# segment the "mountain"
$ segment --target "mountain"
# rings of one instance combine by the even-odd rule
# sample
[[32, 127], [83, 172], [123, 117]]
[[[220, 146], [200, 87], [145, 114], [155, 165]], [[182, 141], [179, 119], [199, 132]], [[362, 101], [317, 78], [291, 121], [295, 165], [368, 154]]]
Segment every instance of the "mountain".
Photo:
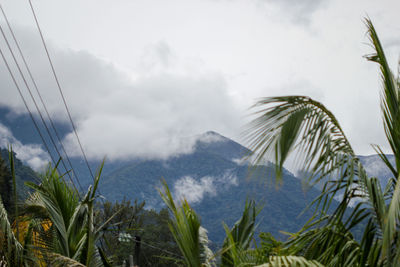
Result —
[[[24, 164], [23, 163], [19, 158], [18, 160], [18, 156], [14, 151], [13, 155], [14, 161], [14, 165], [16, 180], [17, 189], [18, 195], [22, 198], [24, 198], [29, 189], [24, 185], [24, 182], [37, 182], [39, 181], [38, 174], [29, 167]], [[7, 165], [8, 166], [10, 166], [9, 161], [9, 153], [7, 149], [4, 149], [0, 148], [0, 155]]]
[[[247, 163], [241, 160], [243, 156], [248, 155], [249, 150], [230, 139], [213, 132], [208, 132], [198, 136], [193, 153], [179, 155], [163, 160], [122, 160], [106, 162], [103, 170], [100, 188], [100, 193], [109, 200], [114, 201], [125, 198], [133, 200], [144, 200], [148, 208], [160, 209], [163, 205], [157, 190], [161, 185], [160, 181], [163, 177], [168, 183], [176, 198], [185, 197], [200, 215], [204, 225], [208, 229], [210, 238], [220, 245], [225, 234], [221, 223], [225, 222], [230, 227], [241, 215], [246, 199], [254, 199], [263, 208], [258, 216], [259, 224], [259, 231], [266, 231], [280, 237], [285, 238], [279, 231], [296, 232], [311, 215], [311, 210], [299, 217], [304, 208], [320, 193], [317, 188], [309, 188], [306, 192], [300, 180], [287, 170], [284, 170], [283, 185], [274, 184], [274, 170], [272, 164], [266, 163], [262, 166], [258, 166], [257, 171], [252, 172]], [[41, 144], [41, 140], [34, 128], [29, 116], [16, 114], [5, 108], [0, 108], [0, 122], [10, 129], [14, 137], [23, 144]], [[377, 176], [384, 186], [391, 176], [389, 169], [385, 166], [377, 155], [359, 156], [369, 175]], [[81, 158], [75, 157], [70, 159], [82, 186], [81, 190], [86, 191], [87, 187], [92, 181], [85, 163]], [[16, 160], [17, 180], [20, 189], [24, 181], [36, 180], [36, 174], [32, 169], [25, 167], [21, 161]], [[71, 130], [68, 125], [56, 122], [56, 127], [62, 139]], [[100, 164], [90, 161], [92, 168]], [[393, 155], [387, 155], [390, 161], [394, 161]], [[3, 157], [7, 158], [6, 151], [2, 150]], [[48, 143], [48, 137], [44, 136]], [[41, 131], [45, 132], [42, 126]]]
[[[24, 145], [33, 145], [40, 144], [43, 150], [45, 149], [41, 137], [38, 133], [29, 115], [23, 114], [17, 114], [9, 109], [4, 107], [0, 107], [0, 147], [4, 149], [10, 144], [8, 142], [17, 141]], [[71, 164], [72, 164], [75, 176], [77, 176], [82, 186], [82, 191], [86, 191], [86, 190], [93, 180], [85, 162], [81, 157], [70, 157]], [[39, 116], [34, 115], [41, 133], [56, 161], [59, 159], [45, 128], [42, 124]], [[64, 123], [57, 121], [53, 121], [58, 134], [62, 139], [73, 130], [68, 123]], [[126, 161], [119, 161], [107, 162], [103, 170], [103, 173], [107, 173], [118, 168], [122, 164], [126, 164]], [[94, 173], [101, 162], [97, 160], [95, 161], [89, 159], [89, 163]], [[3, 136], [4, 134], [1, 127], [3, 125], [8, 128], [11, 132], [12, 137], [8, 136]], [[64, 173], [71, 170], [70, 166], [67, 163], [67, 170], [64, 169], [62, 164], [59, 165], [59, 172]], [[58, 141], [54, 132], [53, 129], [49, 129], [55, 141], [58, 145]], [[48, 122], [48, 127], [50, 127], [50, 123]], [[57, 149], [61, 150], [60, 147]]]
[[203, 225], [208, 229], [210, 239], [218, 244], [222, 242], [224, 235], [223, 222], [231, 227], [235, 221], [239, 219], [243, 210], [246, 200], [253, 199], [262, 209], [259, 215], [259, 231], [271, 232], [276, 236], [284, 237], [279, 231], [295, 232], [300, 229], [311, 214], [310, 210], [299, 218], [300, 214], [320, 192], [312, 187], [308, 191], [304, 191], [300, 180], [288, 171], [284, 171], [283, 184], [278, 186], [275, 182], [274, 171], [272, 164], [260, 166], [253, 172], [248, 165], [238, 160], [250, 152], [246, 148], [235, 142], [214, 132], [208, 132], [199, 136], [193, 153], [180, 155], [166, 160], [145, 160], [132, 164], [128, 164], [102, 177], [100, 188], [103, 195], [110, 201], [120, 200], [124, 198], [142, 200], [146, 201], [146, 206], [157, 209], [161, 208], [163, 204], [156, 189], [161, 186], [160, 179], [165, 179], [176, 198], [185, 197], [202, 218]]
[[[191, 204], [201, 217], [204, 225], [208, 229], [211, 240], [220, 244], [225, 234], [222, 225], [223, 221], [230, 227], [241, 215], [246, 199], [254, 199], [262, 209], [259, 216], [259, 230], [271, 232], [276, 236], [285, 237], [278, 231], [296, 232], [311, 214], [310, 210], [302, 216], [298, 217], [304, 209], [320, 192], [313, 188], [304, 191], [301, 181], [288, 171], [284, 171], [283, 185], [275, 185], [273, 165], [267, 163], [263, 166], [259, 166], [255, 172], [251, 172], [247, 163], [239, 159], [248, 154], [249, 150], [230, 139], [213, 132], [208, 132], [197, 137], [197, 141], [192, 153], [178, 155], [164, 160], [135, 160], [106, 162], [103, 172], [99, 192], [107, 199], [112, 201], [121, 200], [125, 198], [133, 200], [137, 199], [146, 201], [146, 207], [160, 209], [163, 205], [157, 190], [161, 185], [160, 181], [163, 177], [169, 185], [176, 198], [186, 197]], [[0, 109], [0, 121], [10, 129], [15, 137], [24, 144], [40, 144], [41, 140], [34, 130], [27, 116], [16, 116], [4, 109]], [[70, 158], [84, 191], [91, 182], [91, 178], [83, 160], [76, 158]], [[67, 126], [57, 123], [57, 128], [62, 138], [70, 130]]]
[[[390, 170], [381, 159], [379, 155], [370, 155], [368, 156], [359, 156], [360, 160], [362, 163], [369, 176], [377, 177], [380, 180], [382, 187], [385, 187], [389, 179], [393, 177], [393, 175]], [[393, 166], [395, 166], [395, 159], [393, 155], [386, 155], [386, 156]]]

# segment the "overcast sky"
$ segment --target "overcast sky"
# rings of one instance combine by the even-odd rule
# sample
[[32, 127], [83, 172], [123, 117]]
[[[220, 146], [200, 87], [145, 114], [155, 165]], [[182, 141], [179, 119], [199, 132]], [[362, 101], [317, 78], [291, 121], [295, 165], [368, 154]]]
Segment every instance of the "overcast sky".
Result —
[[[373, 154], [370, 144], [379, 144], [386, 147], [379, 108], [380, 77], [377, 66], [362, 57], [372, 51], [369, 45], [363, 18], [368, 15], [372, 20], [383, 43], [392, 68], [396, 71], [400, 48], [400, 1], [344, 0], [148, 0], [71, 0], [67, 1], [35, 0], [34, 5], [68, 103], [86, 151], [91, 158], [101, 158], [106, 155], [111, 159], [140, 156], [149, 157], [164, 157], [191, 150], [191, 137], [211, 129], [238, 141], [251, 105], [259, 97], [293, 94], [308, 95], [324, 103], [337, 117], [358, 154]], [[59, 120], [66, 120], [65, 111], [47, 63], [27, 0], [3, 0], [2, 4], [10, 19], [51, 113]], [[0, 105], [10, 107], [17, 112], [24, 113], [24, 108], [2, 61], [0, 67]], [[71, 153], [77, 153], [73, 135], [64, 138]], [[0, 40], [0, 48], [5, 49], [4, 41]]]

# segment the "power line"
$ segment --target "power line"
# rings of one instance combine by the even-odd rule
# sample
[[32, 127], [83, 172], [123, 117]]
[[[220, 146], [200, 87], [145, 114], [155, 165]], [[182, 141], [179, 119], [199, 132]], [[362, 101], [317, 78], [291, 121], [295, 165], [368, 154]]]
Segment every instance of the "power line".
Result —
[[[56, 82], [66, 110], [73, 129], [74, 133], [76, 137], [82, 154], [87, 167], [93, 180], [93, 182], [95, 181], [95, 177], [90, 166], [86, 155], [79, 137], [74, 123], [65, 98], [58, 78], [52, 61], [42, 32], [35, 12], [32, 4], [31, 0], [28, 0], [30, 5], [31, 10], [34, 17], [37, 28], [41, 38], [42, 43], [45, 49], [46, 54], [49, 62]], [[103, 204], [104, 204], [104, 199], [100, 198]], [[101, 195], [100, 189], [98, 189], [99, 194]]]
[[[0, 9], [7, 24], [9, 30], [12, 36], [23, 62], [32, 82], [37, 93], [39, 97], [43, 107], [47, 115], [47, 117], [62, 149], [72, 170], [75, 175], [75, 178], [81, 190], [83, 190], [76, 172], [74, 169], [67, 153], [56, 128], [46, 106], [33, 76], [28, 65], [21, 49], [10, 24], [9, 21], [1, 4], [0, 5]], [[50, 132], [44, 119], [43, 118], [29, 87], [28, 89], [42, 120], [42, 121], [46, 128], [48, 134], [60, 158], [62, 158], [59, 152]], [[63, 161], [62, 162], [64, 167], [72, 183], [73, 182], [68, 170], [65, 165]], [[3, 37], [6, 38], [4, 35], [3, 33]]]
[[24, 97], [16, 80], [6, 59], [1, 48], [0, 49], [0, 53], [2, 58], [11, 77], [13, 81], [28, 112], [37, 131], [40, 136], [45, 147], [49, 154], [54, 165], [56, 165], [56, 162], [51, 154], [46, 142], [42, 135], [40, 130], [28, 106]]
[[183, 257], [179, 255], [174, 253], [161, 248], [155, 246], [144, 242], [142, 241], [138, 241], [135, 239], [131, 239], [136, 243], [140, 243], [146, 246], [162, 251], [168, 254], [172, 255], [176, 257], [182, 258]]
[[27, 88], [33, 102], [38, 112], [42, 122], [43, 123], [52, 143], [57, 153], [61, 159], [62, 164], [70, 179], [75, 189], [76, 190], [77, 190], [70, 174], [68, 170], [65, 165], [64, 161], [63, 161], [60, 153], [49, 130], [47, 125], [43, 117], [39, 108], [27, 82], [25, 77], [21, 69], [8, 40], [1, 25], [0, 26], [0, 30], [9, 50], [14, 61], [23, 80], [26, 87]]
[[66, 110], [73, 129], [74, 133], [76, 137], [81, 151], [85, 161], [93, 180], [95, 179], [95, 178], [89, 164], [85, 153], [79, 137], [77, 133], [76, 128], [74, 124], [68, 107], [58, 78], [56, 73], [45, 41], [35, 12], [32, 4], [31, 0], [28, 0], [30, 5], [31, 10], [35, 20], [36, 25], [40, 35], [43, 45], [45, 49], [46, 53], [48, 59], [58, 88], [64, 104]]
[[[133, 237], [128, 233], [122, 233], [117, 230], [119, 233], [118, 241], [121, 242], [127, 242], [132, 241], [135, 243], [142, 244], [149, 247], [162, 251], [166, 253], [174, 256], [179, 258], [183, 258], [182, 256], [170, 251], [164, 249], [153, 245], [145, 242], [142, 241], [144, 240], [137, 240], [136, 237], [137, 236]], [[159, 245], [161, 246], [160, 242]], [[113, 230], [112, 228], [111, 231]]]

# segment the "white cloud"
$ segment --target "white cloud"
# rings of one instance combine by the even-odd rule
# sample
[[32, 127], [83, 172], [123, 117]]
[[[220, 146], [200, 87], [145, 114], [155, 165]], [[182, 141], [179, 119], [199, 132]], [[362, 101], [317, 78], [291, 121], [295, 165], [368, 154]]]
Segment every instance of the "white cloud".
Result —
[[174, 184], [174, 194], [176, 200], [181, 200], [185, 198], [188, 202], [194, 204], [202, 201], [205, 196], [216, 196], [219, 191], [224, 190], [228, 190], [232, 186], [238, 186], [238, 180], [237, 176], [232, 173], [232, 170], [227, 170], [223, 175], [214, 177], [210, 176], [206, 176], [196, 179], [191, 176], [186, 176], [179, 178]]
[[223, 142], [224, 142], [228, 140], [222, 136], [214, 132], [210, 132], [210, 131], [203, 134], [199, 135], [198, 134], [196, 140], [205, 143]]
[[[225, 78], [221, 73], [207, 70], [189, 73], [179, 66], [180, 62], [174, 62], [168, 44], [162, 42], [148, 48], [145, 55], [150, 57], [141, 72], [136, 72], [134, 78], [114, 65], [100, 59], [85, 51], [61, 50], [56, 47], [51, 46], [62, 87], [79, 135], [88, 156], [92, 159], [100, 159], [106, 156], [112, 160], [138, 157], [147, 158], [167, 158], [178, 154], [191, 152], [196, 140], [192, 138], [183, 138], [213, 129], [223, 133], [235, 131], [240, 125], [238, 124], [239, 112], [228, 93]], [[64, 106], [50, 74], [47, 64], [39, 54], [34, 52], [38, 47], [29, 31], [23, 31], [25, 39], [25, 50], [30, 52], [28, 57], [33, 66], [41, 91], [50, 112], [57, 120], [69, 123]], [[0, 94], [0, 105], [9, 107], [21, 113], [26, 112], [5, 70], [0, 75], [0, 80], [4, 81], [4, 89]], [[81, 155], [74, 133], [70, 132], [64, 139], [66, 146], [70, 156]], [[28, 101], [32, 110], [34, 110], [32, 103]]]
[[[314, 0], [304, 0], [300, 1], [296, 0], [255, 0], [255, 2], [262, 6], [266, 4], [268, 9], [275, 8], [279, 10], [275, 11], [279, 14], [285, 13], [284, 19], [288, 19], [290, 22], [298, 24], [298, 23], [308, 25], [314, 12], [319, 9], [326, 6], [330, 1]], [[271, 11], [268, 13], [271, 14]]]
[[[240, 166], [254, 164], [256, 159], [256, 155], [254, 154], [239, 158], [235, 158], [231, 159], [232, 161], [233, 162]], [[261, 165], [268, 166], [273, 163], [270, 162], [270, 161], [264, 158], [264, 159], [259, 160], [258, 164], [256, 165]]]
[[[372, 155], [370, 156], [365, 156], [360, 158], [361, 161], [368, 175], [372, 177], [380, 177], [380, 178], [384, 177], [387, 179], [391, 178], [392, 173], [388, 167], [382, 160], [378, 155]], [[387, 155], [388, 159], [390, 163], [394, 166], [395, 166], [395, 158], [391, 155]], [[385, 182], [384, 185], [386, 184]]]
[[213, 178], [208, 176], [200, 178], [200, 181], [196, 181], [195, 179], [190, 176], [184, 176], [175, 182], [174, 187], [175, 199], [179, 200], [186, 199], [190, 203], [195, 203], [200, 202], [203, 198], [205, 194], [209, 194], [212, 196], [216, 194], [215, 188], [213, 184]]
[[237, 176], [232, 173], [230, 172], [232, 171], [226, 171], [221, 177], [217, 178], [217, 182], [223, 185], [227, 188], [233, 185], [234, 186], [238, 186], [238, 180]]
[[11, 145], [17, 156], [20, 160], [26, 163], [33, 169], [38, 171], [42, 169], [49, 161], [49, 157], [47, 153], [42, 149], [40, 145], [34, 144], [28, 144], [24, 145], [13, 136], [11, 132], [7, 127], [0, 123], [0, 148], [6, 148]]
[[[209, 1], [201, 0], [186, 1], [180, 0], [115, 1], [111, 9], [108, 1], [71, 1], [65, 2], [44, 0], [36, 3], [42, 27], [47, 38], [65, 49], [59, 49], [52, 45], [50, 50], [85, 147], [91, 157], [101, 157], [106, 154], [111, 158], [130, 156], [166, 156], [187, 151], [186, 145], [179, 144], [177, 136], [189, 136], [212, 129], [234, 138], [243, 124], [240, 117], [257, 97], [293, 94], [309, 95], [322, 101], [337, 117], [358, 155], [374, 153], [369, 143], [382, 144], [384, 151], [388, 150], [381, 124], [379, 105], [379, 69], [361, 57], [371, 51], [365, 34], [366, 28], [362, 19], [367, 15], [372, 18], [387, 52], [390, 63], [395, 70], [400, 46], [395, 36], [399, 35], [399, 2], [394, 0], [375, 1], [371, 0], [332, 0], [328, 1], [262, 0]], [[66, 120], [54, 83], [49, 80], [49, 73], [37, 36], [31, 36], [29, 31], [18, 30], [17, 33], [29, 54], [29, 61], [35, 65], [34, 70], [46, 92], [46, 100], [52, 112], [61, 120]], [[8, 0], [3, 3], [13, 22], [32, 28], [33, 22], [26, 3]], [[15, 91], [4, 69], [0, 69], [1, 88], [0, 103], [24, 113], [23, 108], [18, 98], [13, 98]], [[66, 137], [72, 143], [73, 137]]]

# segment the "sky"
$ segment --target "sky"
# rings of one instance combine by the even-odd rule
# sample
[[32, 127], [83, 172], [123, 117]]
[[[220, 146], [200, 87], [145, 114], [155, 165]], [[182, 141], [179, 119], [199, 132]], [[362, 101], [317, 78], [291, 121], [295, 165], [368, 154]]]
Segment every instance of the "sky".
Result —
[[[337, 117], [357, 154], [365, 155], [374, 153], [371, 144], [379, 144], [388, 152], [382, 125], [379, 103], [381, 84], [378, 66], [362, 57], [372, 52], [366, 33], [364, 19], [367, 15], [373, 21], [384, 47], [392, 69], [396, 70], [400, 53], [400, 1], [344, 0], [162, 0], [71, 0], [67, 1], [35, 0], [33, 4], [80, 138], [90, 159], [100, 159], [107, 155], [110, 160], [135, 157], [164, 158], [191, 151], [196, 135], [212, 130], [239, 142], [247, 121], [251, 118], [249, 107], [260, 97], [283, 95], [307, 95], [325, 104]], [[50, 112], [59, 122], [67, 122], [68, 118], [49, 67], [27, 0], [2, 0], [1, 4], [6, 12]], [[17, 114], [27, 114], [4, 64], [0, 61], [0, 106], [9, 107]], [[64, 140], [70, 155], [80, 155], [74, 136], [71, 132]], [[7, 49], [4, 40], [0, 37], [0, 49]], [[5, 28], [4, 19], [0, 18], [0, 25]], [[4, 128], [3, 133], [12, 134]]]

